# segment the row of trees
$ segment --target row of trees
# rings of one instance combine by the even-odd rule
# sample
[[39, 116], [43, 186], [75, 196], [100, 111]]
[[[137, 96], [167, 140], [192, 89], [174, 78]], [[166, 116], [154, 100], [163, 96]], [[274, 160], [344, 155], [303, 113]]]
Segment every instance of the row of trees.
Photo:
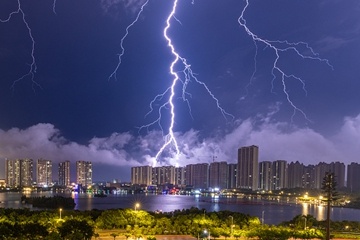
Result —
[[[100, 210], [82, 211], [64, 211], [61, 220], [58, 212], [54, 211], [31, 211], [28, 209], [0, 209], [0, 231], [1, 239], [91, 239], [92, 236], [96, 236], [98, 230], [103, 229], [113, 230], [114, 234], [114, 238], [119, 235], [123, 235], [127, 239], [131, 237], [136, 238], [158, 235], [191, 235], [197, 238], [208, 238], [215, 239], [221, 236], [226, 238], [257, 237], [260, 239], [278, 239], [299, 238], [304, 239], [325, 237], [326, 221], [318, 221], [310, 215], [306, 216], [297, 216], [288, 222], [284, 222], [278, 226], [274, 226], [262, 225], [259, 219], [245, 214], [234, 212], [225, 211], [215, 212], [208, 212], [194, 208], [186, 210], [180, 210], [168, 213], [160, 213], [148, 212], [140, 210], [136, 211], [131, 209], [122, 209], [99, 211]], [[360, 222], [331, 222], [331, 228], [334, 230], [360, 230]], [[304, 226], [305, 220], [306, 217], [306, 226]]]

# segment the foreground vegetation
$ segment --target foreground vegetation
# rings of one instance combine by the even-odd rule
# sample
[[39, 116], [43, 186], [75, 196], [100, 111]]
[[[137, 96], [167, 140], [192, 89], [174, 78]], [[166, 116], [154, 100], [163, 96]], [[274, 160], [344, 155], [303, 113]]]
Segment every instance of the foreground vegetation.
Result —
[[[154, 239], [154, 235], [191, 235], [197, 238], [233, 238], [238, 239], [242, 237], [264, 239], [286, 239], [290, 238], [305, 239], [316, 238], [320, 239], [324, 238], [325, 223], [317, 220], [310, 215], [304, 216], [300, 215], [289, 221], [276, 226], [262, 225], [257, 217], [235, 212], [224, 211], [207, 213], [203, 210], [194, 208], [186, 210], [179, 210], [168, 213], [158, 213], [139, 210], [125, 209], [78, 211], [71, 210], [63, 211], [56, 210], [32, 211], [28, 209], [0, 209], [0, 239], [7, 239], [88, 239], [99, 236], [99, 232], [110, 231], [114, 238], [121, 235], [127, 238], [141, 238]], [[360, 222], [331, 222], [331, 232], [345, 232], [349, 238], [349, 233], [360, 232]]]

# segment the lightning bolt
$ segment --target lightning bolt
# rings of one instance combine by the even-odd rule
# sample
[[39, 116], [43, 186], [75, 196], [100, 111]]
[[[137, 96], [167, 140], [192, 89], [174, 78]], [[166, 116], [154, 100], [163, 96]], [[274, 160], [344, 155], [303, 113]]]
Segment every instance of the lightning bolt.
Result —
[[[244, 7], [238, 20], [239, 25], [244, 28], [246, 32], [252, 39], [255, 47], [254, 64], [254, 70], [251, 77], [250, 76], [250, 81], [246, 87], [246, 89], [250, 86], [257, 70], [257, 64], [258, 44], [262, 43], [266, 47], [271, 49], [274, 51], [275, 57], [272, 68], [271, 73], [273, 77], [271, 83], [272, 85], [271, 90], [272, 93], [274, 89], [274, 83], [277, 78], [276, 73], [280, 74], [280, 78], [282, 86], [283, 93], [284, 93], [288, 103], [290, 104], [293, 109], [293, 113], [291, 117], [292, 122], [294, 117], [297, 112], [301, 113], [304, 117], [306, 119], [311, 122], [304, 111], [298, 107], [292, 100], [287, 89], [286, 79], [294, 79], [300, 82], [305, 93], [307, 95], [306, 85], [303, 79], [293, 74], [288, 73], [283, 69], [279, 66], [278, 62], [280, 58], [281, 53], [288, 52], [293, 52], [299, 57], [310, 60], [314, 60], [324, 62], [332, 69], [334, 68], [327, 59], [320, 58], [318, 53], [315, 52], [312, 47], [310, 47], [308, 43], [304, 42], [291, 42], [284, 40], [269, 40], [258, 36], [254, 33], [247, 27], [246, 20], [244, 16], [245, 12], [249, 5], [249, 0], [246, 0], [246, 3]], [[308, 54], [302, 53], [301, 49], [305, 49], [310, 53]]]
[[135, 19], [126, 27], [126, 31], [124, 35], [121, 39], [120, 44], [121, 52], [122, 53], [118, 54], [118, 63], [114, 70], [110, 75], [108, 79], [109, 81], [111, 78], [115, 78], [116, 81], [117, 79], [117, 72], [122, 62], [122, 58], [125, 53], [125, 49], [123, 45], [124, 43], [124, 41], [127, 37], [129, 33], [130, 28], [134, 26], [138, 21], [146, 5], [148, 4], [149, 0], [145, 0], [147, 1], [141, 6], [140, 10], [137, 15]]
[[57, 13], [56, 12], [56, 0], [54, 0], [53, 2], [53, 6], [52, 10], [53, 8], [53, 12], [56, 16]]
[[[172, 9], [166, 20], [166, 25], [163, 31], [163, 35], [171, 52], [171, 53], [174, 58], [169, 67], [169, 71], [173, 78], [172, 79], [171, 84], [163, 93], [156, 95], [154, 99], [150, 103], [150, 110], [146, 115], [150, 114], [154, 110], [153, 106], [156, 102], [161, 100], [168, 95], [167, 100], [158, 109], [158, 116], [156, 120], [146, 125], [141, 126], [140, 129], [149, 127], [155, 124], [158, 124], [164, 134], [163, 128], [160, 122], [162, 118], [162, 111], [169, 108], [170, 118], [170, 122], [167, 133], [164, 137], [164, 142], [155, 156], [153, 160], [153, 165], [154, 167], [162, 154], [169, 146], [172, 154], [175, 152], [175, 161], [180, 154], [179, 146], [174, 132], [176, 113], [174, 100], [176, 93], [175, 87], [180, 82], [182, 85], [182, 89], [181, 96], [183, 100], [187, 104], [191, 116], [192, 116], [190, 104], [188, 98], [191, 94], [186, 91], [188, 85], [192, 80], [201, 85], [215, 102], [218, 109], [226, 120], [234, 119], [234, 116], [225, 111], [221, 106], [218, 100], [205, 83], [199, 80], [193, 72], [190, 64], [187, 63], [187, 59], [183, 57], [177, 52], [175, 47], [172, 42], [172, 40], [168, 33], [168, 32], [171, 27], [171, 20], [173, 19], [180, 23], [180, 21], [175, 16], [178, 3], [178, 0], [174, 0]], [[183, 68], [182, 72], [183, 78], [181, 78], [175, 68], [177, 64], [180, 64]]]
[[11, 87], [14, 90], [16, 84], [27, 77], [31, 77], [30, 78], [32, 82], [32, 88], [35, 93], [35, 86], [41, 87], [34, 79], [35, 74], [37, 69], [35, 55], [34, 56], [35, 48], [35, 41], [32, 35], [32, 31], [27, 21], [26, 22], [25, 14], [21, 7], [21, 3], [20, 0], [17, 0], [17, 10], [14, 11], [10, 13], [7, 19], [0, 19], [1, 24], [2, 23], [6, 23], [10, 22], [14, 15], [20, 14], [22, 18], [23, 22], [26, 27], [28, 31], [29, 36], [31, 40], [31, 57], [32, 61], [29, 65], [29, 71], [14, 81]]

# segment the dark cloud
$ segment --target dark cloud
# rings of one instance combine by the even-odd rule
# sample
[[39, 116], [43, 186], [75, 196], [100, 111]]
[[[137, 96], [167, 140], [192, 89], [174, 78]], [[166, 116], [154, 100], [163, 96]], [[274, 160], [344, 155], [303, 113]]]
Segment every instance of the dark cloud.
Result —
[[[309, 128], [302, 128], [290, 127], [288, 123], [282, 122], [272, 122], [270, 117], [265, 118], [259, 126], [255, 126], [255, 119], [240, 121], [233, 131], [221, 136], [201, 139], [198, 131], [190, 130], [184, 133], [177, 133], [177, 138], [181, 147], [181, 154], [168, 153], [160, 159], [160, 165], [184, 166], [188, 164], [203, 162], [211, 162], [216, 155], [216, 161], [226, 161], [230, 163], [235, 163], [237, 158], [237, 149], [242, 146], [257, 144], [260, 148], [260, 160], [276, 160], [283, 159], [289, 161], [298, 161], [308, 164], [314, 164], [321, 161], [327, 162], [336, 161], [347, 163], [357, 161], [360, 151], [358, 147], [360, 143], [360, 114], [355, 117], [346, 117], [340, 131], [330, 138], [326, 138], [319, 133]], [[154, 157], [163, 139], [160, 132], [153, 131], [144, 136], [135, 136], [128, 133], [113, 133], [110, 137], [99, 138], [95, 137], [89, 140], [89, 144], [83, 145], [74, 142], [68, 141], [62, 137], [60, 131], [50, 124], [38, 124], [25, 129], [14, 128], [7, 131], [0, 130], [0, 159], [28, 158], [37, 159], [42, 158], [52, 160], [56, 163], [66, 160], [76, 161], [84, 159], [102, 165], [100, 172], [95, 167], [93, 176], [105, 176], [109, 178], [118, 178], [117, 174], [110, 176], [105, 174], [106, 168], [123, 167], [121, 175], [130, 176], [130, 167], [141, 165], [154, 165]]]

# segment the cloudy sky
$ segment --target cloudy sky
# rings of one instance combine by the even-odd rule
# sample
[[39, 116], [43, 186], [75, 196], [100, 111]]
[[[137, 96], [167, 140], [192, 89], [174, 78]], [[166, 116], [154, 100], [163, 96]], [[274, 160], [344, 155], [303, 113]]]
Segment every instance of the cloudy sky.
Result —
[[[173, 0], [103, 0], [99, 1], [77, 0], [39, 1], [35, 3], [22, 0], [1, 0], [0, 8], [0, 178], [4, 178], [4, 160], [17, 158], [50, 159], [54, 161], [54, 174], [56, 179], [56, 162], [85, 160], [94, 162], [94, 180], [130, 180], [130, 166], [151, 165], [156, 161], [160, 165], [185, 165], [191, 163], [211, 162], [216, 155], [216, 161], [236, 162], [238, 147], [257, 144], [260, 149], [260, 161], [281, 159], [313, 164], [323, 161], [360, 162], [360, 2], [356, 0], [291, 1], [283, 0], [264, 1], [250, 0], [178, 0], [175, 15], [170, 15], [174, 5]], [[174, 115], [173, 133], [178, 145], [179, 155], [172, 142], [154, 159], [164, 143], [169, 139], [172, 105], [168, 103], [174, 79], [173, 95]], [[176, 62], [169, 43], [181, 58]], [[179, 78], [170, 72], [172, 62], [174, 72]], [[163, 37], [167, 26], [166, 34], [172, 42]]]

